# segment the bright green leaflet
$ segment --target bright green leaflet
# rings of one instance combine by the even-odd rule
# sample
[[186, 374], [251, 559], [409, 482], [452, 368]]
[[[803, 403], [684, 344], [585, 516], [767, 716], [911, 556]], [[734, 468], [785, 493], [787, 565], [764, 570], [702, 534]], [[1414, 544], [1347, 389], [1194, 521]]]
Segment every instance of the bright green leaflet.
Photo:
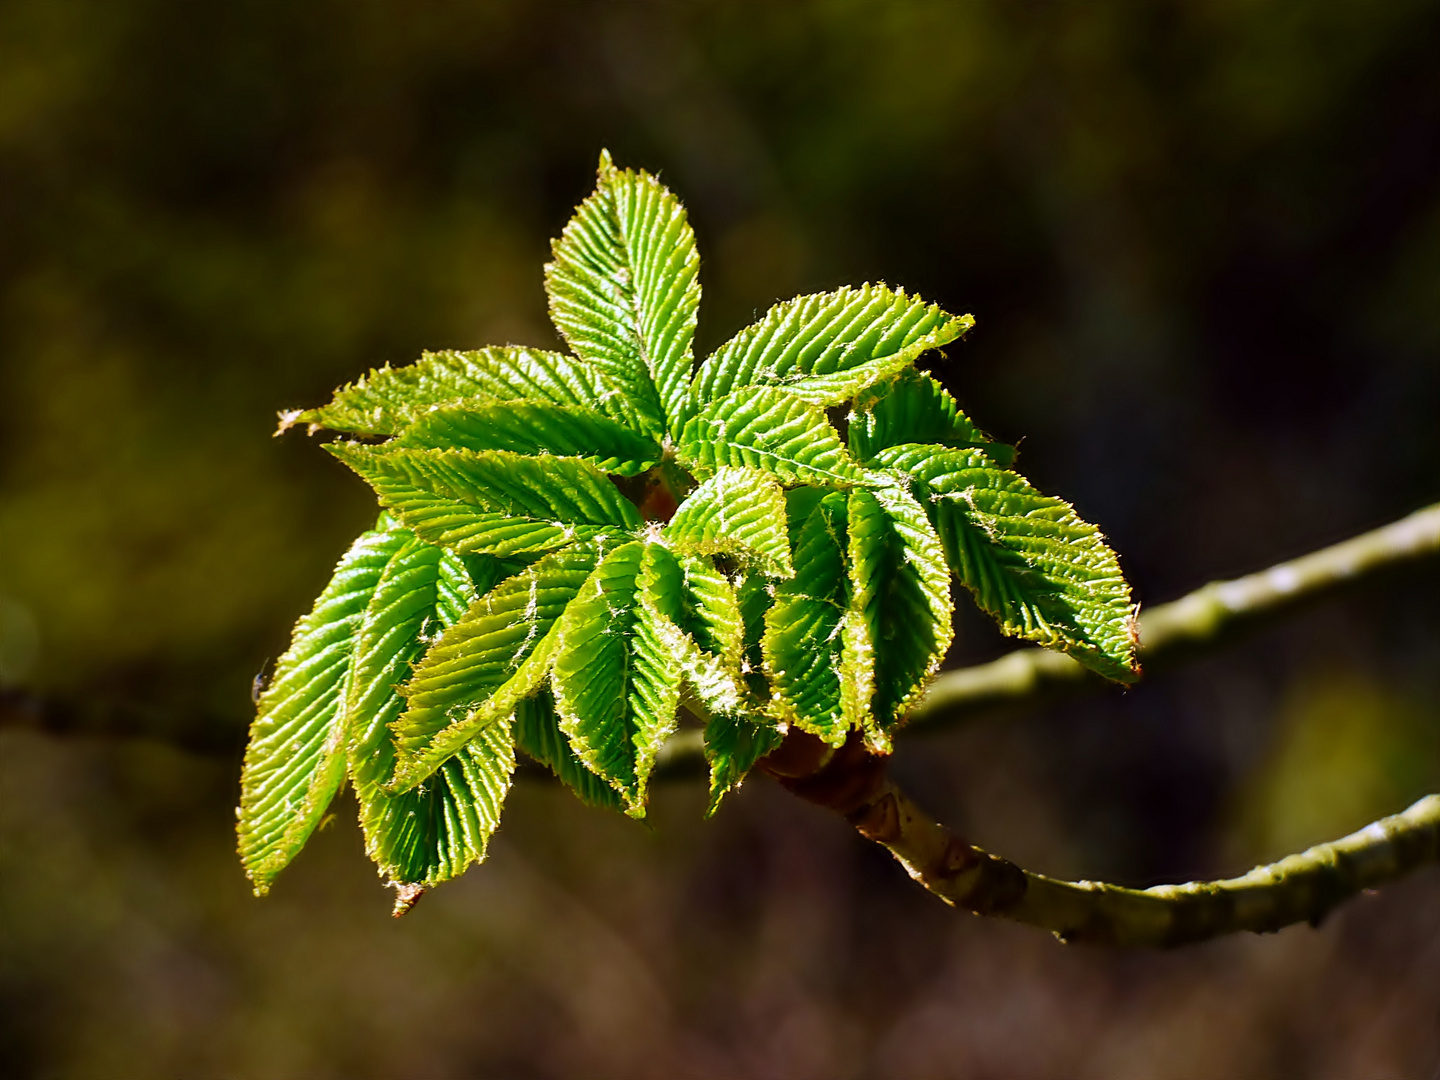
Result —
[[760, 470], [786, 483], [851, 483], [861, 479], [862, 472], [854, 463], [822, 410], [773, 387], [746, 387], [703, 408], [685, 426], [677, 445], [682, 465], [704, 472], [726, 466]]
[[716, 656], [732, 670], [738, 670], [744, 645], [744, 623], [737, 592], [732, 582], [716, 568], [712, 560], [704, 557], [679, 554], [677, 558], [683, 577], [682, 609], [678, 621], [680, 628], [694, 640], [701, 649]]
[[758, 632], [754, 665], [746, 657], [746, 625], [736, 587], [703, 556], [679, 556], [684, 582], [681, 611], [676, 626], [684, 676], [685, 702], [696, 714], [705, 718], [705, 755], [711, 771], [711, 795], [708, 813], [714, 813], [723, 795], [737, 788], [757, 759], [778, 746], [781, 736], [774, 719], [765, 714], [768, 695], [751, 683], [750, 672], [759, 680]]
[[693, 491], [665, 529], [666, 540], [678, 549], [699, 554], [730, 554], [755, 565], [768, 576], [784, 578], [793, 575], [786, 525], [784, 495], [779, 485], [764, 473], [748, 469], [723, 467]]
[[675, 729], [683, 659], [674, 638], [665, 632], [681, 612], [682, 575], [673, 555], [660, 545], [635, 542], [614, 551], [599, 564], [559, 626], [554, 685], [560, 723], [580, 759], [626, 798], [628, 813], [643, 815], [646, 784], [661, 743]]
[[535, 693], [545, 676], [559, 639], [551, 631], [591, 576], [602, 551], [594, 545], [576, 544], [546, 557], [498, 585], [479, 600], [431, 646], [404, 689], [410, 707], [393, 726], [398, 758], [392, 789], [400, 791], [422, 782], [433, 770], [492, 723], [509, 715], [517, 702]]
[[955, 340], [974, 324], [971, 316], [955, 317], [902, 291], [870, 284], [826, 294], [799, 297], [773, 307], [760, 321], [736, 335], [702, 364], [695, 377], [693, 410], [751, 384], [779, 386], [810, 404], [840, 405], [878, 380], [906, 369], [924, 352]]
[[950, 597], [950, 574], [940, 541], [922, 509], [901, 487], [852, 491], [846, 510], [849, 548], [850, 600], [847, 614], [846, 669], [855, 672], [858, 714], [871, 719], [879, 745], [889, 747], [883, 733], [899, 722], [930, 676], [936, 672], [952, 640], [953, 604]]
[[688, 390], [692, 359], [691, 347], [700, 295], [697, 251], [684, 209], [670, 192], [647, 174], [613, 168], [608, 154], [602, 154], [596, 193], [582, 203], [554, 246], [554, 260], [545, 269], [552, 319], [577, 355], [603, 373], [636, 403], [642, 431], [657, 435], [677, 419]]
[[858, 718], [848, 712], [844, 684], [853, 682], [853, 671], [846, 671], [841, 632], [847, 606], [846, 543], [846, 497], [838, 491], [824, 496], [808, 514], [799, 530], [794, 553], [797, 575], [775, 586], [774, 602], [764, 617], [765, 629], [761, 647], [775, 698], [774, 705], [781, 718], [835, 745], [841, 744]]
[[1129, 590], [1114, 554], [1097, 529], [1081, 520], [1067, 502], [1038, 492], [1020, 476], [995, 464], [983, 452], [906, 444], [880, 451], [874, 461], [897, 477], [910, 478], [944, 542], [947, 560], [982, 608], [996, 618], [1006, 633], [1068, 652], [1100, 674], [1118, 681], [1134, 680], [1134, 613]]
[[335, 443], [326, 446], [372, 484], [382, 503], [425, 540], [460, 551], [506, 555], [551, 550], [595, 537], [608, 530], [638, 527], [640, 516], [598, 469], [578, 459], [523, 455], [505, 451], [448, 450]]
[[365, 532], [342, 559], [311, 612], [297, 623], [290, 647], [278, 661], [271, 684], [260, 700], [242, 771], [238, 831], [241, 859], [257, 893], [263, 895], [318, 825], [344, 778], [346, 745], [343, 714], [351, 657], [366, 608], [392, 555], [407, 541], [403, 533], [394, 530]]
[[692, 353], [699, 297], [698, 254], [683, 206], [650, 174], [618, 169], [602, 154], [596, 188], [555, 243], [544, 277], [552, 316], [573, 355], [518, 346], [427, 353], [407, 368], [383, 367], [338, 390], [328, 406], [283, 414], [282, 420], [349, 434], [325, 447], [371, 485], [386, 513], [346, 556], [313, 611], [301, 620], [253, 725], [238, 820], [242, 860], [261, 892], [312, 833], [348, 772], [357, 792], [367, 851], [404, 901], [481, 859], [499, 819], [518, 751], [540, 763], [588, 803], [642, 816], [660, 746], [687, 717], [703, 724], [712, 812], [793, 725], [838, 747], [855, 733], [883, 752], [951, 643], [951, 578], [958, 577], [1007, 632], [1068, 651], [1112, 679], [1133, 678], [1133, 621], [1128, 588], [1099, 532], [1009, 469], [1014, 452], [981, 432], [916, 360], [960, 338], [973, 323], [895, 288], [871, 284], [782, 302], [696, 365]]
[[848, 429], [849, 449], [858, 460], [868, 463], [881, 450], [904, 443], [942, 444], [948, 447], [980, 448], [999, 464], [1008, 467], [1014, 460], [1014, 448], [991, 440], [960, 411], [954, 398], [933, 378], [912, 368], [885, 382], [873, 386], [857, 396]]
[[471, 578], [460, 558], [411, 536], [393, 555], [370, 602], [355, 647], [346, 705], [350, 774], [360, 805], [360, 819], [368, 853], [386, 878], [395, 884], [431, 886], [452, 878], [484, 858], [488, 840], [497, 825], [515, 762], [507, 726], [496, 724], [443, 765], [426, 785], [393, 797], [383, 789], [393, 773], [395, 754], [389, 727], [406, 705], [398, 690], [428, 646], [427, 632], [453, 624], [475, 598]]
[[575, 365], [569, 356], [515, 345], [462, 352], [450, 350], [425, 353], [420, 361], [402, 368], [381, 367], [336, 392], [333, 402], [320, 408], [282, 413], [282, 430], [298, 422], [338, 431], [375, 435], [396, 435], [432, 408], [474, 398], [487, 397], [502, 401], [545, 401], [564, 408], [597, 409], [634, 427], [633, 412], [623, 396], [594, 369]]
[[590, 410], [534, 401], [501, 401], [491, 398], [478, 398], [453, 406], [434, 408], [404, 430], [389, 446], [441, 449], [500, 450], [529, 455], [585, 458], [602, 472], [630, 476], [643, 472], [662, 460], [662, 447], [617, 421]]

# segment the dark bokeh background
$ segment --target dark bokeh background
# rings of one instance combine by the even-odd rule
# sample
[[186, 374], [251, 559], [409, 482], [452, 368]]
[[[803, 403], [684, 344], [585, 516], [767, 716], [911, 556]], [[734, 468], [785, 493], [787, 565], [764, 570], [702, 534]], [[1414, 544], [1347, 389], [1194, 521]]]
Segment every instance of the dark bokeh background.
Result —
[[[708, 350], [778, 298], [867, 279], [902, 284], [980, 323], [938, 370], [979, 423], [1022, 446], [1021, 468], [1104, 527], [1146, 603], [1381, 525], [1440, 496], [1440, 3], [1407, 0], [1150, 3], [360, 3], [4, 0], [0, 17], [0, 674], [7, 695], [0, 749], [0, 1067], [7, 1076], [1437, 1077], [1440, 1066], [1440, 876], [1432, 869], [1309, 928], [1152, 955], [1064, 948], [1038, 932], [952, 913], [836, 821], [756, 779], [711, 823], [694, 782], [661, 789], [649, 828], [588, 810], [544, 784], [517, 788], [490, 861], [393, 924], [344, 805], [265, 902], [249, 898], [230, 836], [250, 681], [373, 511], [365, 489], [300, 434], [271, 439], [276, 409], [313, 403], [368, 367], [435, 348], [513, 341], [553, 347], [540, 282], [548, 242], [590, 187], [598, 149], [660, 173], [689, 204], [704, 259], [701, 347]], [[1440, 786], [1440, 572], [1398, 573], [1141, 687], [903, 742], [896, 766], [935, 811], [993, 848], [1047, 872], [1145, 882], [1226, 873], [1354, 828]], [[965, 612], [955, 662], [988, 659], [1006, 646]]]

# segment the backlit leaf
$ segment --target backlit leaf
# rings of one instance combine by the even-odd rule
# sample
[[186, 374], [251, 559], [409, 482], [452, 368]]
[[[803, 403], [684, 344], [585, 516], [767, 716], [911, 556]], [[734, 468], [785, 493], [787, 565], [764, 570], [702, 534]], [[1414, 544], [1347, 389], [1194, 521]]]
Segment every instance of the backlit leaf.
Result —
[[692, 409], [722, 398], [748, 385], [778, 386], [814, 405], [842, 404], [870, 384], [902, 371], [924, 352], [955, 340], [974, 324], [970, 316], [955, 317], [900, 290], [870, 284], [829, 293], [803, 296], [779, 304], [720, 348], [702, 364], [695, 376]]
[[433, 407], [449, 405], [467, 399], [486, 397], [506, 401], [545, 401], [561, 407], [596, 410], [635, 426], [633, 411], [624, 398], [593, 366], [562, 354], [517, 346], [502, 346], [469, 351], [448, 350], [425, 353], [419, 361], [401, 368], [381, 367], [336, 392], [330, 405], [286, 415], [281, 430], [298, 422], [340, 431], [377, 435], [396, 435]]
[[725, 553], [754, 564], [769, 576], [786, 577], [793, 575], [785, 516], [785, 498], [779, 486], [764, 473], [747, 469], [723, 467], [689, 494], [663, 532], [668, 542], [678, 549], [699, 554]]
[[667, 189], [647, 173], [615, 169], [608, 154], [602, 154], [595, 193], [581, 204], [553, 248], [553, 261], [545, 267], [552, 319], [578, 356], [595, 365], [636, 404], [644, 432], [657, 436], [665, 430], [667, 417], [673, 422], [687, 393], [692, 364], [692, 342], [699, 299], [698, 256], [684, 207]]
[[661, 626], [673, 642], [675, 654], [679, 656], [687, 695], [685, 702], [700, 716], [737, 715], [762, 705], [766, 698], [756, 699], [747, 686], [743, 673], [744, 623], [734, 586], [705, 556], [680, 555], [676, 558], [682, 573], [681, 603], [673, 627]]
[[941, 544], [922, 508], [901, 488], [897, 486], [852, 491], [847, 508], [851, 614], [857, 617], [845, 627], [854, 640], [847, 640], [846, 672], [854, 674], [857, 699], [855, 711], [866, 714], [874, 726], [873, 740], [880, 749], [889, 751], [887, 730], [898, 722], [943, 659], [953, 637], [949, 571]]
[[598, 566], [560, 622], [553, 683], [561, 726], [580, 759], [624, 796], [629, 814], [642, 815], [648, 778], [660, 746], [675, 727], [684, 658], [672, 629], [682, 607], [682, 573], [673, 556], [659, 544], [634, 542], [612, 551]]
[[279, 659], [270, 685], [260, 699], [245, 756], [237, 829], [241, 860], [260, 896], [313, 832], [343, 780], [346, 761], [344, 704], [353, 649], [369, 600], [393, 554], [410, 539], [404, 530], [391, 529], [364, 533], [340, 561], [331, 580], [317, 600], [312, 611], [297, 622], [288, 651]]
[[385, 832], [385, 848], [393, 868], [388, 871], [391, 883], [430, 886], [457, 877], [473, 864], [484, 859], [490, 838], [499, 824], [503, 804], [510, 787], [515, 764], [513, 721], [508, 715], [486, 726], [419, 786], [398, 795], [389, 796], [384, 808], [384, 821], [371, 827]]
[[1115, 556], [1097, 529], [1080, 519], [1068, 502], [1037, 492], [1023, 477], [999, 466], [981, 451], [906, 444], [880, 451], [875, 462], [915, 482], [914, 492], [935, 524], [952, 569], [1006, 633], [1068, 652], [1102, 675], [1122, 682], [1136, 678], [1134, 614], [1130, 593]]
[[522, 454], [587, 458], [601, 471], [628, 476], [642, 472], [661, 460], [662, 450], [655, 442], [615, 420], [585, 408], [533, 401], [500, 401], [487, 397], [427, 411], [389, 446], [400, 447], [510, 451]]
[[682, 603], [678, 621], [680, 628], [691, 636], [702, 650], [714, 654], [731, 667], [739, 670], [744, 644], [744, 629], [743, 618], [735, 588], [731, 581], [715, 567], [712, 560], [703, 556], [681, 554], [676, 557], [682, 572], [683, 584]]
[[863, 475], [845, 449], [823, 411], [772, 387], [748, 387], [704, 407], [684, 428], [677, 447], [682, 464], [705, 471], [731, 466], [764, 471], [787, 483], [852, 483]]
[[450, 879], [484, 858], [488, 839], [496, 826], [514, 762], [509, 729], [505, 724], [492, 725], [446, 761], [426, 784], [395, 796], [384, 791], [396, 763], [390, 725], [406, 707], [399, 690], [432, 638], [458, 619], [474, 599], [474, 588], [462, 559], [416, 538], [395, 553], [376, 588], [357, 639], [347, 698], [350, 774], [358, 797], [367, 853], [391, 883], [428, 887]]
[[857, 717], [847, 713], [842, 696], [842, 624], [847, 611], [846, 534], [846, 495], [837, 491], [824, 496], [808, 515], [798, 533], [794, 552], [795, 576], [774, 586], [774, 602], [764, 617], [763, 656], [779, 717], [835, 745], [842, 743]]
[[849, 449], [858, 460], [867, 462], [882, 449], [906, 443], [940, 444], [955, 448], [979, 447], [1000, 465], [1008, 466], [1014, 459], [1014, 448], [991, 440], [960, 411], [954, 399], [933, 377], [910, 368], [890, 380], [874, 385], [857, 397], [848, 425]]
[[635, 508], [597, 468], [574, 458], [530, 457], [505, 451], [448, 450], [378, 447], [352, 443], [330, 443], [326, 447], [373, 485], [381, 502], [426, 541], [464, 552], [484, 552], [501, 556], [550, 550], [578, 541], [588, 540], [607, 530], [638, 528], [642, 522]]
[[595, 545], [577, 544], [553, 553], [500, 584], [479, 599], [432, 644], [403, 690], [409, 706], [393, 727], [398, 762], [390, 790], [404, 792], [430, 775], [438, 766], [492, 723], [508, 718], [519, 701], [534, 694], [549, 670], [557, 641], [553, 627], [593, 572], [601, 552]]

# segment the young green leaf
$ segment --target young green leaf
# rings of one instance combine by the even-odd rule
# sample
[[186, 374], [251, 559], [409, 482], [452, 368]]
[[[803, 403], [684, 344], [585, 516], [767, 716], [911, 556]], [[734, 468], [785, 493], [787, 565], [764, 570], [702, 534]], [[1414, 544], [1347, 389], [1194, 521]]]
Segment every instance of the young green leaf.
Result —
[[949, 571], [941, 543], [922, 509], [901, 487], [853, 490], [847, 508], [851, 615], [846, 624], [846, 672], [855, 672], [856, 711], [872, 720], [873, 741], [888, 751], [888, 729], [900, 721], [926, 681], [937, 670], [953, 637]]
[[849, 484], [857, 481], [864, 475], [849, 456], [823, 411], [772, 387], [748, 387], [707, 405], [685, 425], [676, 449], [682, 464], [705, 472], [727, 466], [765, 471], [786, 483], [820, 483]]
[[281, 431], [296, 423], [360, 434], [396, 435], [430, 409], [478, 397], [487, 397], [503, 401], [543, 401], [565, 408], [595, 409], [635, 427], [633, 412], [620, 393], [591, 366], [561, 354], [517, 346], [503, 346], [462, 352], [451, 350], [424, 353], [420, 360], [402, 368], [381, 367], [336, 392], [331, 403], [320, 408], [284, 414]]
[[1014, 448], [991, 440], [960, 411], [955, 400], [932, 376], [914, 369], [908, 369], [892, 379], [876, 384], [857, 396], [848, 427], [849, 450], [858, 460], [868, 463], [880, 450], [906, 443], [942, 444], [949, 447], [982, 449], [997, 463], [1008, 467], [1014, 459]]
[[675, 727], [684, 658], [672, 628], [682, 609], [682, 573], [673, 556], [660, 544], [633, 542], [614, 550], [601, 562], [559, 624], [553, 683], [560, 723], [580, 759], [624, 796], [629, 814], [643, 814], [647, 782], [659, 747]]
[[713, 564], [708, 557], [680, 554], [676, 558], [683, 576], [679, 610], [675, 620], [664, 620], [658, 628], [671, 644], [673, 653], [679, 657], [687, 694], [684, 702], [700, 716], [735, 715], [752, 710], [766, 699], [755, 699], [744, 682], [744, 623], [734, 586]]
[[383, 837], [383, 846], [377, 846], [372, 856], [393, 884], [427, 887], [450, 880], [485, 858], [489, 840], [497, 828], [515, 768], [513, 718], [506, 716], [487, 726], [442, 765], [423, 784], [400, 795], [389, 796], [377, 816], [371, 819], [371, 831]]
[[667, 541], [678, 550], [700, 554], [730, 554], [774, 577], [793, 576], [785, 515], [785, 498], [779, 486], [761, 471], [723, 467], [689, 494], [663, 532]]
[[710, 557], [681, 554], [676, 555], [683, 577], [682, 603], [678, 623], [680, 629], [690, 635], [700, 649], [719, 658], [721, 662], [738, 672], [742, 661], [745, 631], [742, 613], [735, 588], [731, 581], [717, 569]]
[[402, 529], [363, 533], [342, 559], [311, 612], [296, 623], [289, 650], [279, 659], [271, 684], [259, 700], [242, 771], [237, 833], [242, 862], [259, 896], [263, 894], [316, 828], [345, 776], [346, 746], [343, 710], [351, 657], [368, 602], [393, 554], [410, 539]]
[[739, 713], [731, 715], [722, 713], [712, 715], [707, 722], [704, 734], [704, 751], [711, 773], [707, 817], [717, 811], [724, 796], [738, 787], [758, 760], [777, 749], [784, 737], [771, 719], [755, 713]]
[[404, 431], [389, 447], [511, 451], [519, 454], [587, 458], [603, 472], [629, 476], [641, 473], [661, 460], [662, 452], [658, 444], [617, 421], [587, 409], [537, 401], [502, 401], [492, 398], [480, 398], [430, 410]]
[[692, 410], [751, 384], [779, 386], [812, 405], [838, 405], [873, 383], [907, 368], [921, 353], [956, 340], [974, 324], [972, 316], [955, 317], [902, 291], [869, 284], [856, 288], [844, 288], [832, 293], [803, 296], [774, 306], [766, 315], [716, 350], [700, 367], [694, 379]]
[[403, 690], [409, 706], [392, 727], [396, 742], [397, 766], [389, 789], [396, 794], [415, 786], [489, 725], [510, 716], [517, 702], [535, 693], [548, 671], [557, 645], [553, 627], [591, 575], [601, 554], [593, 544], [575, 544], [546, 556], [481, 597], [432, 644]]
[[582, 203], [553, 246], [553, 261], [545, 267], [552, 320], [579, 357], [592, 363], [625, 392], [640, 413], [641, 431], [658, 437], [677, 418], [688, 389], [692, 363], [691, 350], [699, 299], [698, 256], [685, 211], [677, 199], [650, 174], [614, 168], [607, 152], [601, 156], [596, 192]]
[[919, 482], [915, 489], [936, 527], [953, 570], [1006, 633], [1068, 652], [1105, 677], [1126, 683], [1136, 678], [1134, 608], [1116, 556], [1095, 527], [1081, 520], [1068, 503], [1037, 491], [1022, 477], [997, 465], [980, 451], [907, 444], [885, 449], [875, 456], [876, 464]]
[[608, 809], [623, 809], [624, 803], [618, 792], [584, 765], [574, 752], [560, 727], [552, 696], [543, 688], [535, 697], [519, 702], [516, 707], [514, 728], [516, 745], [531, 758], [545, 766], [587, 805]]
[[398, 718], [406, 703], [398, 688], [429, 645], [428, 636], [457, 621], [475, 597], [470, 575], [460, 558], [413, 537], [392, 556], [372, 597], [356, 642], [346, 703], [351, 778], [356, 790], [367, 853], [390, 883], [428, 887], [458, 876], [470, 865], [483, 859], [489, 837], [496, 827], [514, 763], [508, 725], [492, 724], [439, 768], [429, 783], [396, 796], [385, 792], [396, 758], [389, 724]]
[[840, 745], [858, 717], [848, 710], [841, 684], [856, 673], [846, 670], [841, 628], [847, 610], [846, 535], [846, 495], [833, 491], [819, 501], [801, 526], [794, 551], [795, 577], [775, 585], [774, 602], [765, 615], [761, 646], [778, 716], [834, 745]]
[[445, 450], [379, 447], [353, 443], [329, 443], [325, 448], [343, 460], [373, 486], [382, 504], [394, 511], [403, 523], [429, 542], [464, 552], [486, 552], [501, 556], [550, 550], [578, 541], [589, 540], [608, 530], [633, 530], [643, 524], [636, 510], [595, 466], [573, 458], [531, 457], [504, 451]]

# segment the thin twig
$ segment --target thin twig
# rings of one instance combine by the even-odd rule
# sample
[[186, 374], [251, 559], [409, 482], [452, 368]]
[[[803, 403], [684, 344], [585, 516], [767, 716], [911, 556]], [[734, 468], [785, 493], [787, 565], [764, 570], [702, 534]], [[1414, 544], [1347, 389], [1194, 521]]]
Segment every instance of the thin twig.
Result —
[[1068, 882], [1035, 874], [970, 845], [937, 824], [892, 783], [879, 804], [854, 824], [862, 834], [888, 848], [917, 882], [948, 903], [981, 914], [1013, 920], [1049, 930], [1063, 941], [1125, 946], [1170, 947], [1243, 931], [1265, 933], [1304, 921], [1316, 926], [1330, 910], [1362, 891], [1390, 882], [1424, 865], [1440, 861], [1440, 795], [1425, 796], [1403, 812], [1377, 821], [1347, 837], [1314, 847], [1233, 879], [1160, 886], [1139, 890], [1098, 882]]
[[[1386, 526], [1243, 578], [1210, 583], [1174, 602], [1143, 610], [1139, 622], [1141, 664], [1152, 671], [1166, 663], [1199, 654], [1223, 644], [1235, 631], [1389, 567], [1440, 554], [1440, 504], [1435, 504]], [[1010, 705], [1069, 688], [1104, 684], [1079, 663], [1065, 654], [1038, 648], [1023, 648], [992, 662], [940, 674], [906, 719], [910, 728], [953, 722], [999, 706]]]
[[1054, 932], [1062, 941], [1124, 946], [1170, 947], [1243, 931], [1270, 932], [1302, 921], [1317, 924], [1330, 910], [1361, 891], [1390, 882], [1425, 864], [1440, 862], [1440, 795], [1427, 795], [1404, 812], [1376, 822], [1340, 840], [1316, 846], [1233, 879], [1160, 886], [1139, 890], [1091, 881], [1067, 882], [1036, 874], [969, 844], [929, 816], [887, 776], [888, 758], [870, 752], [858, 737], [833, 750], [807, 734], [791, 731], [779, 750], [760, 765], [797, 796], [840, 813], [865, 837], [887, 848], [917, 882], [947, 903], [983, 915], [1013, 920]]

